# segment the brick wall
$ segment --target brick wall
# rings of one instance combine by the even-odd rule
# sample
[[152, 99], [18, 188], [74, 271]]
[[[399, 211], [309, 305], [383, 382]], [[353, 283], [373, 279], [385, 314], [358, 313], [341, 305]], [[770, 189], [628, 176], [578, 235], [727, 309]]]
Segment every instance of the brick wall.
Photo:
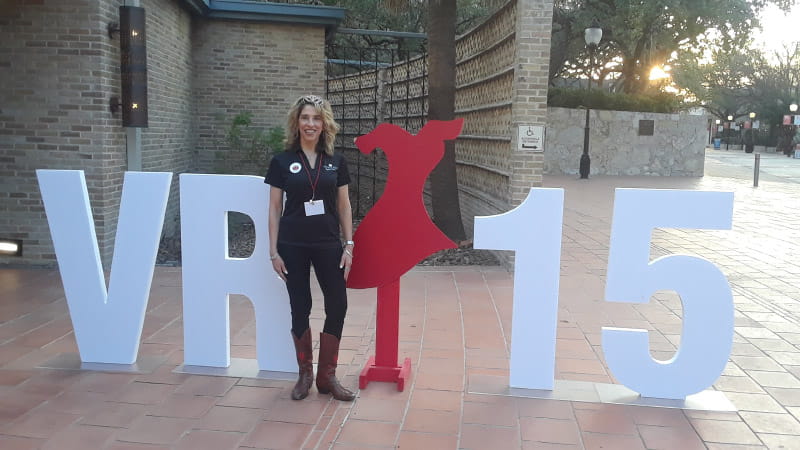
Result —
[[[241, 112], [253, 113], [253, 127], [264, 129], [276, 127], [285, 128], [286, 114], [292, 102], [301, 95], [312, 93], [324, 95], [324, 31], [321, 27], [199, 20], [193, 34], [195, 121], [199, 170], [207, 174], [221, 171], [220, 156], [226, 157], [227, 147], [222, 141], [234, 117]], [[237, 173], [263, 174], [266, 167], [244, 167]]]
[[[36, 168], [85, 170], [101, 256], [107, 269], [111, 261], [124, 170], [127, 166], [126, 137], [119, 113], [112, 116], [108, 107], [111, 95], [121, 96], [119, 69], [119, 39], [107, 37], [106, 25], [118, 21], [120, 0], [44, 0], [37, 2], [17, 2], [0, 13], [0, 161], [0, 238], [23, 239], [23, 258], [0, 256], [0, 265], [54, 265], [55, 257], [35, 175]], [[324, 91], [324, 29], [320, 26], [303, 26], [197, 19], [175, 0], [141, 0], [147, 19], [149, 128], [142, 129], [142, 165], [144, 171], [212, 171], [216, 163], [214, 159], [225, 131], [236, 112], [251, 111], [257, 127], [283, 126], [289, 103], [301, 94]], [[174, 177], [165, 224], [165, 234], [177, 234], [178, 182]]]
[[511, 163], [510, 196], [511, 206], [517, 206], [526, 198], [531, 187], [541, 186], [544, 161], [544, 154], [517, 150], [517, 136], [516, 129], [518, 125], [530, 125], [545, 126], [547, 115], [547, 97], [549, 62], [553, 4], [553, 0], [517, 0], [516, 43], [515, 67], [512, 98]]
[[165, 217], [163, 233], [168, 236], [178, 235], [179, 195], [178, 173], [195, 171], [196, 165], [194, 150], [196, 139], [192, 131], [194, 104], [192, 84], [193, 70], [191, 33], [193, 20], [191, 15], [172, 0], [142, 0], [141, 5], [146, 11], [149, 127], [142, 129], [142, 170], [171, 172], [175, 173], [172, 182], [170, 196]]
[[109, 97], [119, 83], [117, 69], [117, 44], [108, 38], [105, 27], [108, 19], [116, 6], [116, 2], [100, 1], [63, 2], [57, 1], [19, 2], [4, 11], [0, 21], [0, 102], [0, 211], [0, 236], [24, 240], [23, 258], [0, 257], [0, 263], [51, 265], [55, 260], [34, 170], [42, 168], [81, 169], [85, 171], [102, 258], [109, 260], [116, 221], [116, 207], [119, 200], [119, 175], [115, 169], [124, 163], [124, 149], [118, 119], [111, 116], [107, 106]]

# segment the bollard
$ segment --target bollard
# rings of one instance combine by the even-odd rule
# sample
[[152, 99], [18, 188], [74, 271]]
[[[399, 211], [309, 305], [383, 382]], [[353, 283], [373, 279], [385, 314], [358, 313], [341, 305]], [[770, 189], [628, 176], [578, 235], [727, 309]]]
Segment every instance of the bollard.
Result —
[[760, 153], [755, 153], [754, 172], [754, 178], [753, 185], [754, 187], [758, 187], [759, 178], [760, 162]]

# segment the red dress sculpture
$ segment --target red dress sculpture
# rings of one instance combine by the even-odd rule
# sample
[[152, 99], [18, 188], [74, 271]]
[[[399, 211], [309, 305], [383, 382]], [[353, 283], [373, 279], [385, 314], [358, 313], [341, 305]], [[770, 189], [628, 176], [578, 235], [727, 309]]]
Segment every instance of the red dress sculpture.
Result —
[[457, 247], [432, 222], [423, 204], [423, 191], [425, 180], [444, 155], [444, 141], [455, 139], [461, 131], [463, 119], [451, 121], [428, 121], [416, 136], [395, 125], [381, 124], [368, 134], [357, 138], [356, 144], [361, 152], [367, 154], [379, 146], [387, 156], [389, 170], [386, 184], [383, 194], [359, 225], [354, 236], [355, 243], [353, 261], [347, 283], [348, 287], [357, 289], [377, 287], [394, 281], [430, 254], [444, 249]]
[[389, 168], [387, 181], [383, 194], [359, 225], [354, 236], [355, 245], [352, 266], [347, 282], [349, 288], [378, 288], [377, 301], [376, 355], [370, 358], [359, 377], [359, 385], [362, 390], [369, 381], [396, 382], [398, 391], [403, 391], [405, 381], [410, 374], [410, 359], [406, 358], [402, 366], [398, 366], [399, 278], [425, 257], [439, 250], [457, 247], [432, 222], [424, 206], [422, 194], [425, 180], [444, 155], [444, 141], [455, 139], [462, 129], [463, 119], [449, 121], [428, 121], [416, 136], [395, 125], [381, 124], [368, 134], [357, 138], [356, 145], [362, 153], [369, 153], [379, 146], [386, 154]]

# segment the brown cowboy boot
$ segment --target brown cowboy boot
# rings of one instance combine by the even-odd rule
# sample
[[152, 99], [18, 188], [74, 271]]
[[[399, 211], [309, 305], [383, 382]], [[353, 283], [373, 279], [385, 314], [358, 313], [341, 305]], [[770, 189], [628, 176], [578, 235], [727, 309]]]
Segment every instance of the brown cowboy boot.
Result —
[[316, 382], [317, 390], [322, 394], [326, 394], [331, 393], [335, 399], [342, 401], [354, 401], [355, 394], [342, 386], [337, 379], [335, 375], [337, 364], [339, 348], [339, 340], [333, 335], [324, 332], [320, 334], [320, 347], [318, 368]]
[[310, 329], [307, 329], [299, 340], [292, 331], [292, 334], [296, 351], [296, 355], [299, 369], [299, 374], [297, 382], [292, 391], [291, 397], [294, 401], [304, 399], [308, 395], [312, 382], [314, 376], [313, 371], [313, 358], [311, 337], [310, 333]]

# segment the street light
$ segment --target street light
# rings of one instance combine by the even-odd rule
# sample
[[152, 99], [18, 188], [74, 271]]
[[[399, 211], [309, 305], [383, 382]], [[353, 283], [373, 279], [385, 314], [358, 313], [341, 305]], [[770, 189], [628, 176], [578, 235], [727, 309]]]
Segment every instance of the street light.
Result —
[[[596, 50], [602, 38], [603, 31], [595, 17], [591, 25], [585, 29], [585, 42], [590, 51], [590, 63], [588, 81], [588, 91], [591, 92], [592, 72], [594, 67]], [[590, 108], [586, 107], [584, 145], [582, 154], [579, 165], [580, 179], [588, 179], [590, 171], [589, 142], [589, 138], [590, 130], [589, 126]]]
[[789, 142], [784, 153], [785, 153], [787, 157], [792, 157], [792, 147], [794, 136], [796, 132], [796, 128], [794, 118], [794, 113], [796, 113], [798, 109], [797, 103], [792, 102], [789, 107], [791, 113], [793, 113], [790, 124], [791, 132], [791, 137], [789, 138]]
[[729, 142], [731, 138], [732, 130], [732, 124], [733, 118], [732, 114], [727, 116], [728, 125], [728, 129], [726, 141], [726, 151], [730, 150], [729, 149]]
[[[714, 130], [709, 130], [709, 144], [713, 143], [719, 130], [718, 130], [720, 122], [721, 122], [720, 119], [715, 119], [715, 125], [713, 129]], [[716, 149], [716, 145], [714, 148]]]
[[752, 153], [754, 150], [755, 132], [754, 123], [756, 115], [755, 111], [748, 114], [750, 119], [749, 124], [749, 129], [746, 125], [744, 132], [744, 144], [746, 153]]

